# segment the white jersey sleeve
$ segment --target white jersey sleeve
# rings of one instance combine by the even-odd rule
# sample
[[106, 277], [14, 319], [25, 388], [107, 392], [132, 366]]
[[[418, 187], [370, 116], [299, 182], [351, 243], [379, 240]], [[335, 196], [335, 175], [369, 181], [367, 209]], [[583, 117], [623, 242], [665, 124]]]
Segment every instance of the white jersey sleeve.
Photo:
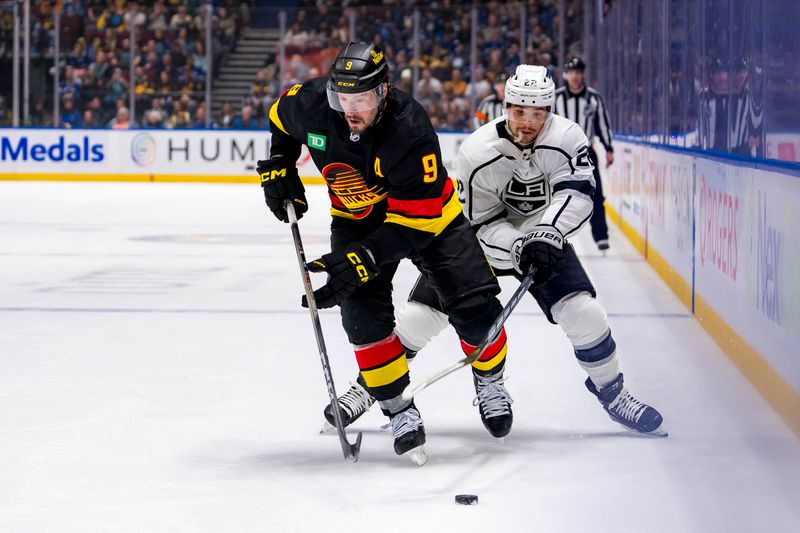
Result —
[[480, 150], [476, 153], [470, 153], [470, 147], [476, 144], [464, 142], [459, 151], [457, 162], [457, 174], [459, 182], [460, 199], [465, 214], [475, 230], [480, 243], [492, 267], [500, 269], [513, 269], [510, 257], [511, 246], [515, 240], [523, 235], [512, 223], [507, 220], [508, 213], [505, 205], [501, 198], [500, 185], [507, 180], [508, 168], [502, 164], [503, 155], [496, 152], [488, 153], [491, 157], [487, 159], [487, 150]]
[[589, 219], [593, 210], [593, 197], [595, 186], [592, 164], [589, 159], [587, 137], [577, 124], [570, 122], [555, 146], [545, 145], [537, 146], [536, 151], [541, 155], [541, 159], [553, 193], [551, 203], [544, 212], [540, 223], [555, 226], [566, 237], [578, 231]]

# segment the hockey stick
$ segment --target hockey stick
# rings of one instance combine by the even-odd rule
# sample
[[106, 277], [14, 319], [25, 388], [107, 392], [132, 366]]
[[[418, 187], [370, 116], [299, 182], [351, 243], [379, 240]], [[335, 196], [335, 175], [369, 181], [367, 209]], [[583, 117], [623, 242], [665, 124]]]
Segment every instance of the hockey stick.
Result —
[[532, 284], [536, 269], [532, 266], [528, 273], [522, 280], [520, 285], [512, 295], [500, 314], [491, 326], [477, 347], [468, 355], [451, 365], [413, 385], [409, 384], [402, 393], [403, 400], [412, 400], [417, 393], [450, 374], [461, 368], [469, 365], [478, 360], [490, 343], [494, 341], [513, 311]]
[[286, 201], [285, 206], [290, 224], [298, 261], [305, 289], [308, 306], [317, 343], [321, 362], [334, 417], [335, 426], [337, 430], [345, 459], [350, 462], [357, 462], [363, 433], [358, 433], [355, 444], [350, 444], [344, 429], [344, 424], [341, 413], [338, 407], [338, 402], [324, 340], [318, 311], [314, 297], [309, 273], [306, 267], [306, 260], [295, 211], [291, 201]]

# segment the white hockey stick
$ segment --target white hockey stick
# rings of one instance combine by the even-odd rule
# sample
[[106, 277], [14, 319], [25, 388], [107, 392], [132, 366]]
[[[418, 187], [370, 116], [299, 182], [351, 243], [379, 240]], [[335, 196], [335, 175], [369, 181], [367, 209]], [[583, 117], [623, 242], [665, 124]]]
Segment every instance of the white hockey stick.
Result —
[[409, 384], [403, 391], [401, 395], [404, 400], [412, 400], [417, 393], [443, 378], [459, 369], [469, 365], [478, 360], [490, 343], [495, 339], [502, 329], [505, 323], [519, 302], [531, 286], [536, 270], [532, 266], [528, 273], [522, 280], [520, 285], [512, 295], [500, 314], [491, 326], [478, 346], [468, 355], [451, 365], [413, 385]]
[[313, 289], [306, 263], [304, 249], [302, 243], [294, 207], [292, 201], [286, 201], [285, 206], [290, 224], [298, 261], [304, 284], [308, 306], [317, 343], [321, 362], [334, 417], [335, 426], [337, 430], [345, 459], [350, 462], [357, 462], [363, 433], [358, 432], [355, 444], [350, 444], [344, 429], [344, 424], [338, 404], [337, 397], [328, 358], [317, 308], [313, 293]]

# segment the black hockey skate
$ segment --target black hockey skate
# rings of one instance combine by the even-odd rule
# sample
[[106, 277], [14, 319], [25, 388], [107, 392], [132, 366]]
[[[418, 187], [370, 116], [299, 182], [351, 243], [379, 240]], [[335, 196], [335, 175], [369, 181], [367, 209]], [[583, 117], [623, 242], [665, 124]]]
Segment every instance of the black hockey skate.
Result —
[[483, 424], [492, 436], [501, 439], [510, 433], [513, 421], [513, 415], [511, 407], [512, 399], [504, 386], [504, 380], [502, 371], [492, 375], [479, 375], [473, 371], [473, 377], [476, 393], [473, 404], [478, 406]]
[[407, 453], [411, 459], [419, 466], [424, 465], [427, 460], [427, 456], [424, 447], [426, 440], [425, 432], [422, 420], [419, 412], [412, 401], [410, 405], [404, 410], [391, 416], [391, 426], [394, 439], [394, 446], [395, 452], [399, 455], [403, 455]]
[[[344, 426], [346, 427], [363, 415], [376, 401], [366, 388], [360, 373], [357, 379], [343, 395], [339, 396], [338, 403]], [[335, 424], [333, 411], [330, 403], [324, 409], [324, 415], [326, 422], [320, 433], [326, 433], [332, 430]]]
[[623, 376], [621, 372], [613, 381], [599, 391], [589, 377], [585, 383], [588, 390], [597, 397], [612, 420], [622, 425], [627, 429], [641, 433], [662, 436], [668, 435], [661, 427], [663, 420], [662, 416], [656, 409], [637, 400], [629, 393], [623, 382]]

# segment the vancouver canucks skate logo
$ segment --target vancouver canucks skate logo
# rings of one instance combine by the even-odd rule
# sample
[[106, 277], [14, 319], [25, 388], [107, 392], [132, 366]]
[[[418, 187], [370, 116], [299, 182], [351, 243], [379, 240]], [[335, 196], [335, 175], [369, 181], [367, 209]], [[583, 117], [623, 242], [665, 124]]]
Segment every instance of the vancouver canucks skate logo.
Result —
[[378, 185], [368, 186], [360, 172], [349, 165], [344, 163], [332, 163], [325, 166], [321, 172], [328, 186], [332, 203], [333, 213], [358, 219], [366, 217], [373, 210], [373, 205], [386, 198], [388, 194], [382, 186]]
[[512, 178], [508, 183], [502, 195], [504, 203], [521, 215], [528, 216], [535, 214], [545, 209], [550, 202], [551, 193], [549, 183], [545, 178], [544, 174], [540, 174], [536, 176], [523, 178], [515, 171]]

